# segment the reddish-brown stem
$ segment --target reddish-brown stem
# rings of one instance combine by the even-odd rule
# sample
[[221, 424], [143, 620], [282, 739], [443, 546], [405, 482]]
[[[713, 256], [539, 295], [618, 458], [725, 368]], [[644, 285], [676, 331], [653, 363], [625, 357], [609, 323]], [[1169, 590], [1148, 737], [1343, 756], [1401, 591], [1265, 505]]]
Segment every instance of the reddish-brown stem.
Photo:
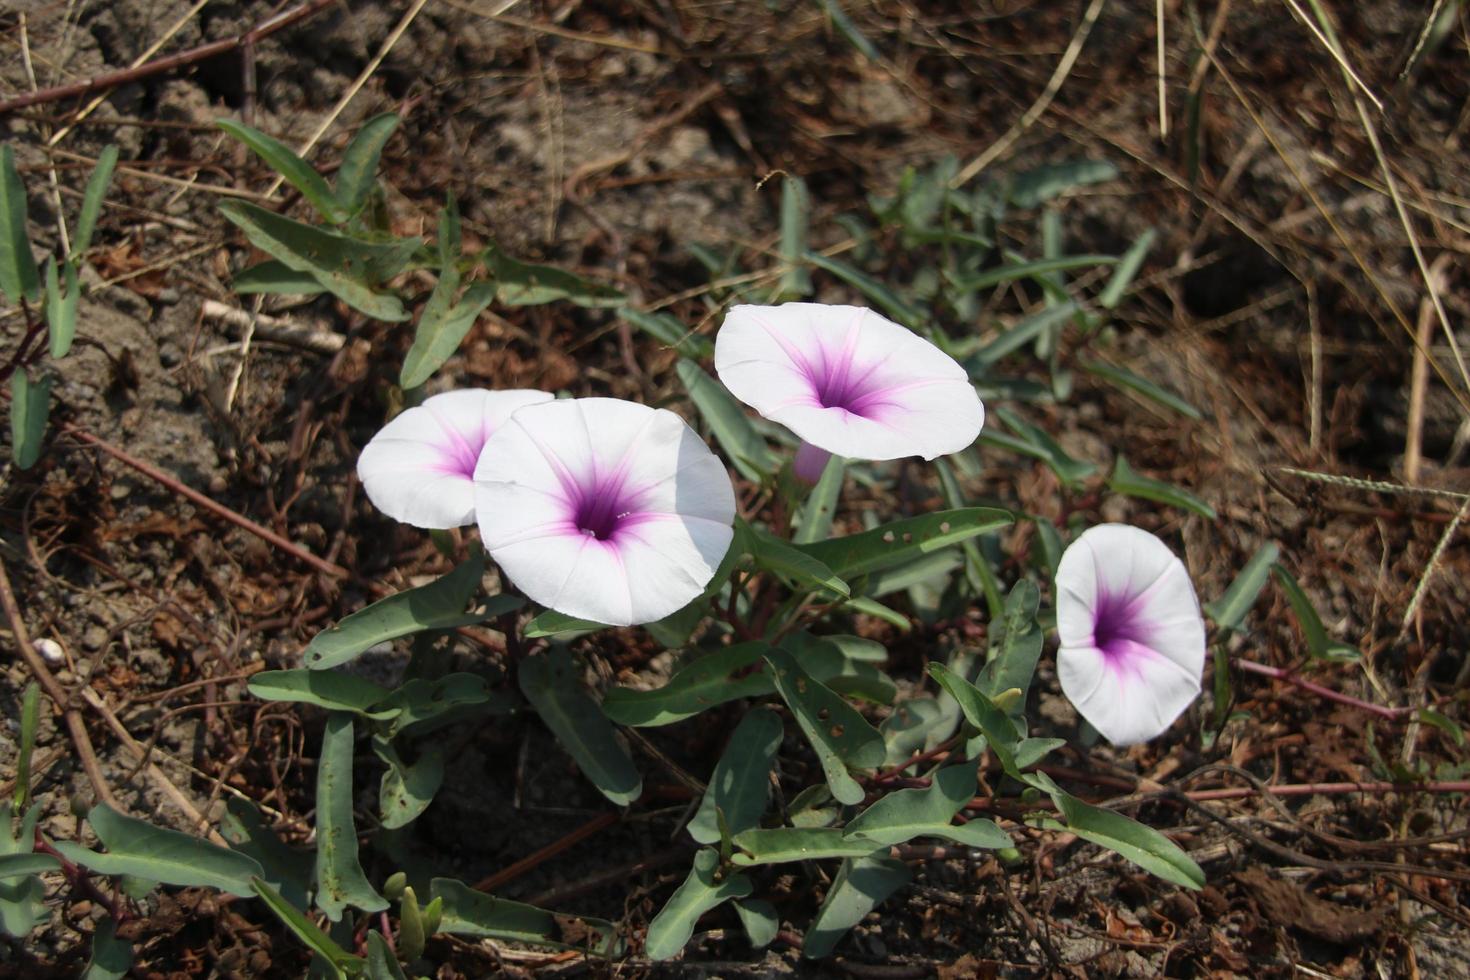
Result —
[[500, 887], [594, 834], [618, 822], [619, 816], [616, 812], [605, 812], [563, 837], [475, 884], [473, 889], [487, 892]]
[[266, 19], [247, 32], [148, 62], [135, 67], [97, 75], [83, 81], [37, 90], [0, 102], [0, 115], [34, 105], [75, 97], [145, 78], [211, 58], [249, 44], [314, 14], [332, 4], [336, 0], [311, 0]]
[[140, 472], [200, 507], [246, 530], [321, 572], [336, 578], [347, 578], [350, 574], [347, 569], [319, 557], [252, 520], [220, 504], [203, 494], [187, 486], [174, 477], [135, 457], [71, 423], [63, 423], [59, 428], [80, 440], [100, 449], [126, 465]]
[[910, 768], [948, 754], [961, 737], [957, 735], [946, 740], [932, 749], [916, 753], [901, 763], [891, 768], [878, 772], [867, 780], [869, 786], [883, 785], [901, 777]]
[[106, 907], [115, 923], [121, 923], [125, 918], [127, 911], [117, 894], [104, 892], [91, 878], [86, 870], [65, 857], [44, 838], [38, 829], [34, 838], [33, 851], [51, 856], [60, 863], [60, 870], [72, 888], [83, 893], [91, 900]]
[[1406, 707], [1387, 707], [1373, 704], [1304, 679], [1290, 671], [1237, 657], [1231, 659], [1234, 665], [1245, 671], [1289, 683], [1325, 699], [1341, 704], [1351, 706], [1389, 720], [1396, 720], [1410, 714], [1414, 709]]
[[[1367, 783], [1347, 782], [1265, 785], [1265, 790], [1273, 796], [1334, 795], [1357, 793], [1380, 795], [1391, 793], [1441, 793], [1470, 792], [1470, 781], [1445, 781], [1441, 782], [1408, 783], [1374, 782]], [[1211, 790], [1190, 791], [1183, 795], [1197, 802], [1246, 798], [1260, 794], [1256, 787], [1233, 787]]]

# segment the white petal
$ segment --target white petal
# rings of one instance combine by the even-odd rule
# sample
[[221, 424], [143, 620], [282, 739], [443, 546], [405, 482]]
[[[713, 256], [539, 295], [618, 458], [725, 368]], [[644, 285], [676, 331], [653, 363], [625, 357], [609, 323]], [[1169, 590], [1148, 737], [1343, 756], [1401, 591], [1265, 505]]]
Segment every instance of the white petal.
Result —
[[1093, 527], [1078, 538], [1063, 555], [1055, 578], [1059, 640], [1058, 671], [1064, 692], [1093, 726], [1117, 745], [1142, 741], [1161, 733], [1199, 693], [1205, 650], [1205, 630], [1196, 595], [1184, 566], [1162, 541], [1141, 529], [1116, 524]]
[[965, 448], [974, 441], [983, 424], [983, 407], [963, 368], [946, 354], [905, 328], [861, 307], [795, 303], [775, 307], [735, 306], [727, 315], [716, 340], [716, 369], [725, 387], [764, 416], [787, 426], [805, 441], [840, 456], [885, 460], [918, 454], [929, 459]]
[[554, 396], [547, 392], [524, 390], [495, 391], [469, 389], [445, 392], [399, 414], [371, 439], [358, 458], [358, 473], [368, 497], [383, 512], [400, 521], [424, 528], [451, 528], [474, 522], [473, 473], [486, 438], [518, 409], [526, 405], [550, 400]]
[[476, 472], [476, 504], [483, 542], [507, 576], [533, 600], [562, 613], [614, 625], [631, 625], [660, 619], [696, 598], [707, 585], [733, 538], [734, 494], [724, 466], [676, 414], [615, 399], [577, 399], [538, 405], [521, 411], [488, 442]]

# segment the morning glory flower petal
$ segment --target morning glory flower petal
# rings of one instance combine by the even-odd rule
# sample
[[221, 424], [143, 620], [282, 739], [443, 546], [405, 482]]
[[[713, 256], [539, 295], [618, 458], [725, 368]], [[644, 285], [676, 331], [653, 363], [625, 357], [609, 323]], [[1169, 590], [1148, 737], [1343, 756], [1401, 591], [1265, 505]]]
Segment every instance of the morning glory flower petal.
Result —
[[1063, 554], [1055, 577], [1059, 640], [1058, 673], [1063, 692], [1092, 726], [1113, 744], [1127, 745], [1145, 741], [1162, 733], [1200, 693], [1205, 651], [1205, 629], [1196, 594], [1185, 567], [1163, 542], [1146, 531], [1126, 525], [1108, 524], [1087, 529]]
[[506, 576], [532, 600], [566, 615], [612, 625], [633, 625], [655, 621], [680, 609], [703, 593], [733, 540], [734, 490], [723, 464], [684, 421], [671, 412], [617, 399], [590, 398], [555, 401], [523, 408], [489, 439], [475, 474], [477, 512], [483, 543]]
[[474, 523], [473, 474], [486, 439], [520, 407], [553, 399], [552, 393], [533, 390], [504, 390], [462, 389], [438, 394], [396, 416], [371, 439], [359, 457], [357, 471], [367, 496], [381, 511], [402, 522], [427, 529], [446, 529]]
[[866, 308], [790, 302], [779, 306], [738, 305], [730, 310], [716, 338], [715, 368], [722, 382], [736, 396], [765, 417], [788, 427], [805, 442], [838, 456], [880, 460], [917, 455], [930, 459], [964, 449], [976, 439], [983, 424], [985, 410], [964, 368], [929, 342]]

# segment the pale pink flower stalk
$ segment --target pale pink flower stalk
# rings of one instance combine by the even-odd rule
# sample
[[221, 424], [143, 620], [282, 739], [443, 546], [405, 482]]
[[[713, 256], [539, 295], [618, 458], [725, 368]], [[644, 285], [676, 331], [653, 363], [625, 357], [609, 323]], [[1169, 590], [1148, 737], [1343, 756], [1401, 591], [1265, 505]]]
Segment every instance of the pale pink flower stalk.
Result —
[[1146, 531], [1127, 525], [1107, 524], [1088, 529], [1064, 551], [1055, 577], [1059, 639], [1058, 676], [1064, 693], [1088, 722], [1109, 741], [1120, 746], [1139, 743], [1159, 735], [1199, 696], [1205, 652], [1205, 630], [1196, 594], [1185, 567], [1163, 542]]
[[475, 517], [473, 476], [485, 441], [519, 408], [553, 399], [552, 393], [534, 390], [506, 390], [462, 389], [438, 394], [396, 416], [371, 439], [360, 455], [357, 470], [367, 496], [381, 511], [402, 522], [427, 529], [446, 529], [474, 523]]
[[715, 367], [722, 382], [737, 397], [765, 417], [789, 428], [804, 441], [793, 464], [797, 477], [814, 484], [831, 454], [877, 461], [917, 455], [929, 459], [961, 450], [973, 443], [983, 424], [985, 410], [963, 367], [929, 342], [866, 308], [790, 302], [779, 306], [740, 305], [730, 309], [716, 339]]
[[475, 475], [477, 512], [483, 543], [506, 576], [535, 602], [567, 615], [609, 625], [634, 625], [662, 619], [697, 598], [707, 587], [732, 542], [735, 499], [728, 473], [695, 432], [674, 413], [618, 399], [592, 398], [554, 401], [522, 408], [488, 440]]

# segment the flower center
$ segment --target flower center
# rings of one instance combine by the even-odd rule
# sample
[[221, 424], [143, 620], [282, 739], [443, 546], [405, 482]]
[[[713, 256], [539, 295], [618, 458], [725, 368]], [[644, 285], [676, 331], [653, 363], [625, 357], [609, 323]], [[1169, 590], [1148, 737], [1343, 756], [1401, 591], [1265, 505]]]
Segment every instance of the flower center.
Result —
[[597, 540], [604, 541], [613, 537], [624, 519], [630, 516], [630, 512], [622, 508], [615, 496], [592, 495], [582, 500], [577, 509], [573, 520], [580, 532]]
[[1103, 596], [1099, 602], [1094, 632], [1094, 643], [1107, 659], [1114, 662], [1128, 659], [1138, 645], [1144, 645], [1146, 640], [1145, 632], [1130, 612], [1128, 596]]

